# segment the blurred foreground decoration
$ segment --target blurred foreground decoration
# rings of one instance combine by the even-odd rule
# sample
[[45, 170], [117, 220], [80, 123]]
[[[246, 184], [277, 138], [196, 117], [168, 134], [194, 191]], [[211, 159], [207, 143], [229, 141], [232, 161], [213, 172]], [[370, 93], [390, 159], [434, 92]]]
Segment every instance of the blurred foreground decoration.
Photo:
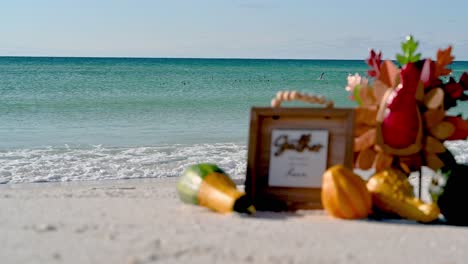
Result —
[[348, 84], [346, 89], [350, 94], [350, 98], [357, 103], [355, 124], [354, 163], [355, 168], [367, 170], [373, 168], [377, 172], [390, 168], [400, 170], [407, 175], [414, 171], [419, 171], [421, 176], [421, 167], [425, 166], [448, 176], [446, 187], [438, 186], [441, 191], [432, 197], [438, 201], [441, 211], [449, 223], [468, 225], [468, 217], [462, 215], [468, 201], [468, 195], [464, 195], [468, 187], [468, 176], [466, 165], [457, 164], [452, 155], [442, 143], [446, 140], [459, 140], [468, 138], [468, 121], [461, 116], [446, 116], [447, 110], [468, 99], [468, 72], [464, 72], [457, 82], [451, 75], [446, 83], [442, 80], [452, 73], [448, 66], [455, 60], [451, 54], [452, 48], [438, 50], [436, 60], [429, 58], [421, 58], [421, 54], [416, 53], [418, 43], [410, 35], [402, 45], [402, 54], [397, 55], [398, 67], [390, 60], [382, 60], [382, 53], [372, 50], [366, 62], [369, 66], [368, 74], [369, 79], [358, 74], [348, 76]]
[[255, 213], [255, 208], [247, 197], [244, 192], [238, 191], [236, 185], [225, 172], [214, 164], [196, 164], [187, 168], [180, 177], [177, 185], [177, 189], [180, 199], [185, 203], [203, 206], [220, 213], [229, 213], [233, 211], [250, 214]]
[[385, 169], [372, 176], [367, 183], [367, 190], [371, 193], [374, 206], [383, 212], [389, 214], [395, 214], [401, 217], [408, 219], [426, 223], [431, 222], [438, 219], [440, 213], [440, 209], [435, 202], [426, 203], [414, 196], [413, 188], [409, 183], [406, 176], [401, 171], [394, 169]]
[[370, 213], [371, 213], [372, 201], [371, 195], [367, 188], [364, 180], [359, 175], [355, 174], [352, 170], [341, 165], [335, 165], [325, 171], [323, 175], [321, 197], [324, 208], [329, 214], [335, 217], [345, 219], [356, 219], [367, 218]]

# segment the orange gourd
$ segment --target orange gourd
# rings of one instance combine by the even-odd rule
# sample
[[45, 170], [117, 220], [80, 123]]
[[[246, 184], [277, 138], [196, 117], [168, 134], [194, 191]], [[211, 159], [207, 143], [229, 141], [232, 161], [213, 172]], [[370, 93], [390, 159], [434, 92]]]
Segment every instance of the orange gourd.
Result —
[[355, 219], [366, 218], [371, 211], [372, 203], [371, 196], [367, 189], [366, 185], [363, 179], [351, 170], [341, 165], [335, 165], [327, 170], [323, 175], [321, 198], [322, 198], [322, 203], [326, 211], [331, 215], [338, 218], [349, 219]]

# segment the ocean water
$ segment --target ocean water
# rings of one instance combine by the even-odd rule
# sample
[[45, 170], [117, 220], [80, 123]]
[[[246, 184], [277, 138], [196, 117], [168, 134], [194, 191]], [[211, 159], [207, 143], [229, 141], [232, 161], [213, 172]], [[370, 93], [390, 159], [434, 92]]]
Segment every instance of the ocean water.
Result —
[[[38, 182], [137, 178], [178, 176], [188, 165], [199, 162], [213, 162], [220, 165], [234, 178], [243, 178], [245, 174], [250, 107], [255, 106], [267, 106], [278, 90], [297, 90], [322, 95], [335, 101], [336, 107], [348, 107], [355, 106], [344, 89], [347, 75], [357, 72], [365, 74], [367, 67], [363, 60], [257, 60], [235, 59], [148, 59], [126, 58], [60, 58], [0, 57], [0, 183]], [[467, 141], [455, 141], [447, 144], [459, 162], [468, 163]], [[456, 62], [451, 66], [457, 78], [464, 71], [468, 71], [468, 62]], [[452, 113], [468, 114], [468, 104], [452, 109]], [[324, 72], [323, 79], [318, 78]]]

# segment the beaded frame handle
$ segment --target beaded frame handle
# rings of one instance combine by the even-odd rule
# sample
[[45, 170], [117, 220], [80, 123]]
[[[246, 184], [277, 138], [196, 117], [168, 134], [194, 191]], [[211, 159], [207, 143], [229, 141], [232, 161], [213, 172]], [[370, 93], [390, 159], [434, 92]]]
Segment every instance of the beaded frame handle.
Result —
[[294, 101], [294, 100], [308, 103], [325, 105], [325, 107], [329, 108], [333, 108], [334, 104], [333, 100], [329, 100], [322, 96], [303, 93], [296, 91], [279, 91], [274, 99], [272, 99], [271, 104], [272, 107], [280, 107], [282, 102], [287, 101]]

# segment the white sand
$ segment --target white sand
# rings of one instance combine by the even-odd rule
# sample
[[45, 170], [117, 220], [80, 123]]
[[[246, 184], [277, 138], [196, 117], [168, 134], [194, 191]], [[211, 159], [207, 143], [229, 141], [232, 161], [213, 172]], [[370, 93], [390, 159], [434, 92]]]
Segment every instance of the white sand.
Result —
[[302, 212], [295, 214], [263, 212], [252, 218], [235, 214], [220, 215], [199, 207], [182, 204], [178, 199], [175, 189], [176, 178], [128, 181], [87, 182], [63, 184], [35, 184], [5, 185], [0, 187], [0, 263], [183, 263], [382, 263], [468, 263], [468, 228], [437, 225], [425, 225], [402, 221], [385, 222], [365, 221], [346, 221], [329, 218], [323, 211]]

